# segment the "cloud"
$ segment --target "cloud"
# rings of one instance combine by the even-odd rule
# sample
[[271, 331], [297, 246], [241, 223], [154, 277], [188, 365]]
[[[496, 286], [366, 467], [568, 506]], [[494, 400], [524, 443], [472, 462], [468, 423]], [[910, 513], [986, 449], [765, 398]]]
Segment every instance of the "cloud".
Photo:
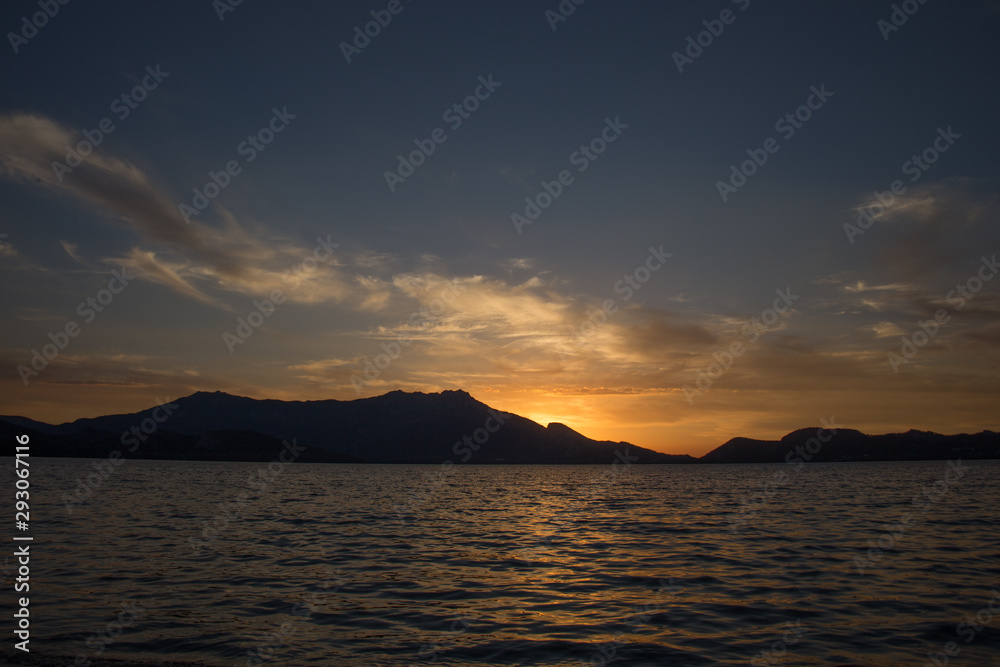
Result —
[[[30, 377], [29, 386], [43, 384], [150, 387], [183, 378], [189, 380], [198, 373], [192, 369], [186, 369], [172, 361], [156, 358], [149, 355], [127, 353], [115, 350], [105, 352], [81, 353], [63, 352], [49, 361], [47, 366], [35, 376]], [[20, 365], [29, 366], [32, 354], [30, 350], [6, 349], [0, 351], [0, 363], [13, 369]]]
[[901, 283], [896, 283], [880, 285], [869, 285], [863, 280], [859, 280], [852, 284], [843, 286], [844, 291], [851, 293], [858, 293], [872, 291], [882, 291], [905, 292], [912, 291], [915, 289], [913, 285]]
[[52, 165], [65, 159], [65, 146], [74, 143], [74, 135], [67, 129], [44, 117], [21, 114], [0, 118], [0, 157], [9, 177], [33, 181], [55, 191], [73, 196], [98, 207], [151, 240], [181, 247], [226, 271], [238, 273], [240, 269], [238, 262], [210, 243], [212, 235], [201, 225], [185, 225], [175, 203], [153, 185], [145, 174], [132, 165], [101, 153], [93, 153], [69, 173], [56, 175]]
[[971, 257], [976, 257], [984, 248], [995, 249], [1000, 245], [1000, 235], [997, 224], [1000, 220], [1000, 197], [996, 196], [997, 185], [994, 181], [959, 178], [952, 178], [941, 182], [919, 186], [898, 197], [895, 203], [876, 217], [876, 224], [869, 231], [879, 242], [877, 266], [884, 271], [892, 282], [926, 283], [949, 273]]
[[355, 281], [363, 288], [365, 295], [359, 306], [361, 310], [378, 311], [383, 309], [387, 306], [392, 295], [392, 283], [384, 281], [376, 277], [370, 276], [358, 276]]
[[293, 367], [304, 378], [336, 390], [351, 386], [348, 378], [362, 375], [366, 357], [372, 360], [395, 340], [402, 345], [402, 353], [378, 379], [369, 378], [368, 389], [373, 392], [410, 382], [441, 388], [485, 383], [538, 386], [595, 386], [585, 379], [594, 378], [604, 386], [615, 387], [624, 382], [635, 383], [634, 391], [645, 392], [652, 377], [681, 367], [693, 349], [703, 349], [716, 342], [716, 336], [699, 323], [678, 314], [622, 302], [617, 311], [599, 318], [600, 309], [582, 299], [569, 296], [556, 289], [555, 281], [534, 277], [516, 283], [484, 276], [449, 277], [428, 271], [393, 275], [391, 304], [380, 315], [381, 324], [348, 335], [362, 344], [350, 347], [355, 358], [347, 364], [345, 355]]
[[0, 164], [6, 177], [30, 182], [94, 208], [137, 235], [143, 243], [160, 246], [156, 251], [134, 247], [121, 258], [109, 258], [143, 271], [142, 278], [167, 285], [179, 293], [209, 304], [219, 301], [205, 291], [210, 288], [257, 296], [265, 295], [275, 288], [284, 288], [290, 300], [311, 303], [342, 300], [352, 293], [350, 280], [343, 276], [336, 261], [324, 261], [296, 283], [296, 289], [288, 289], [289, 281], [284, 280], [302, 262], [312, 256], [313, 250], [282, 239], [268, 239], [265, 231], [240, 222], [223, 207], [215, 205], [222, 223], [215, 227], [194, 220], [188, 225], [179, 212], [177, 202], [138, 167], [102, 152], [94, 152], [69, 173], [56, 174], [52, 164], [65, 160], [65, 146], [75, 142], [75, 134], [50, 119], [26, 113], [0, 117]]
[[288, 365], [288, 370], [295, 372], [295, 377], [307, 382], [321, 384], [327, 383], [331, 375], [340, 374], [343, 370], [357, 368], [363, 361], [359, 358], [331, 358], [325, 359], [311, 360], [296, 364]]
[[167, 261], [157, 259], [155, 252], [142, 250], [138, 248], [132, 248], [121, 261], [122, 265], [134, 273], [141, 276], [147, 280], [164, 285], [204, 303], [218, 305], [217, 301], [196, 288], [180, 274], [186, 273], [190, 275], [194, 270], [187, 264], [171, 263]]
[[882, 320], [870, 328], [875, 334], [877, 338], [885, 338], [889, 337], [902, 336], [906, 334], [899, 326], [892, 322]]
[[0, 233], [0, 257], [7, 258], [14, 258], [18, 256], [18, 252], [10, 243], [5, 240], [8, 235], [4, 233]]
[[61, 239], [59, 242], [66, 254], [79, 264], [87, 264], [78, 254], [77, 249], [77, 245]]
[[[835, 286], [836, 292], [827, 305], [851, 316], [877, 315], [877, 319], [856, 326], [857, 331], [875, 331], [877, 338], [890, 329], [889, 322], [906, 332], [917, 320], [931, 318], [938, 309], [952, 310], [946, 296], [959, 284], [964, 284], [979, 268], [982, 255], [992, 256], [1000, 247], [1000, 203], [995, 182], [987, 179], [951, 178], [944, 181], [913, 187], [877, 216], [878, 224], [870, 228], [866, 236], [875, 246], [878, 260], [863, 268], [813, 280], [814, 284]], [[985, 290], [956, 315], [956, 322], [948, 328], [961, 329], [973, 325], [975, 320], [996, 317], [990, 303], [992, 290]]]

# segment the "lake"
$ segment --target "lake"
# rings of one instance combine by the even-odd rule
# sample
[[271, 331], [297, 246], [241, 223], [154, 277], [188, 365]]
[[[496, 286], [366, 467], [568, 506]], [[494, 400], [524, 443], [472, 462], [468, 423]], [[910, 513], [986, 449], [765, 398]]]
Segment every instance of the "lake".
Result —
[[[51, 655], [53, 664], [101, 664], [105, 659], [166, 660], [199, 665], [934, 665], [1000, 665], [1000, 461], [733, 465], [475, 466], [218, 463], [127, 460], [108, 474], [95, 474], [94, 460], [31, 457], [31, 659]], [[9, 591], [16, 567], [8, 555], [3, 576]], [[9, 638], [0, 656], [22, 660]], [[12, 459], [2, 460], [8, 480], [13, 484]]]

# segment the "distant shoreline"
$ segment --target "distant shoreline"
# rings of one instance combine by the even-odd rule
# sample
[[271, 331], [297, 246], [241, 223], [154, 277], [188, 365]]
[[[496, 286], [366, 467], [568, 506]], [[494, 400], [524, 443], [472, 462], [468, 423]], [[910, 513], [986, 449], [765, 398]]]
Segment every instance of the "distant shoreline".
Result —
[[[943, 458], [905, 459], [882, 459], [819, 461], [803, 462], [807, 465], [870, 463], [914, 463], [959, 460], [964, 462], [981, 461], [1000, 461], [1000, 456], [993, 458], [964, 458], [960, 456]], [[499, 466], [522, 467], [563, 467], [567, 466], [582, 467], [604, 467], [610, 463], [519, 463], [497, 462], [471, 462], [454, 464], [458, 467], [495, 467]], [[733, 462], [705, 461], [696, 460], [692, 462], [646, 462], [632, 464], [643, 467], [668, 466], [680, 466], [684, 467], [697, 466], [746, 465], [795, 465], [777, 461]], [[296, 462], [301, 465], [364, 466], [440, 466], [442, 462], [372, 462], [368, 461], [342, 462], [312, 461], [314, 462]], [[140, 461], [173, 462], [184, 463], [268, 463], [270, 460], [254, 459], [241, 460], [235, 459], [179, 459], [157, 458], [137, 458], [131, 460]], [[69, 456], [51, 456], [32, 454], [32, 458], [61, 459], [74, 459], [86, 461], [100, 461], [105, 457]], [[0, 455], [0, 459], [13, 459], [13, 455]]]
[[163, 460], [326, 463], [536, 465], [594, 464], [625, 468], [632, 465], [679, 464], [851, 462], [1000, 459], [1000, 433], [988, 431], [972, 434], [943, 435], [924, 431], [869, 435], [822, 418], [820, 426], [797, 429], [775, 441], [735, 437], [702, 456], [668, 454], [622, 441], [594, 440], [561, 423], [540, 424], [515, 414], [499, 411], [460, 390], [431, 393], [396, 391], [375, 397], [345, 401], [334, 400], [300, 401], [261, 400], [218, 392], [200, 392], [132, 414], [109, 415], [54, 425], [14, 416], [0, 417], [0, 456], [12, 453], [16, 437], [30, 436], [32, 456], [108, 459], [104, 466], [118, 466], [127, 459]]

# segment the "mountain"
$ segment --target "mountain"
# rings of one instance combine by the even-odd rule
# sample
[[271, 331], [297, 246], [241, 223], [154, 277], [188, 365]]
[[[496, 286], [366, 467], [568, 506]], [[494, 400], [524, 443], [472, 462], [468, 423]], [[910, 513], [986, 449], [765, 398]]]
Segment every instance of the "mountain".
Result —
[[428, 393], [394, 391], [381, 396], [347, 401], [329, 400], [305, 401], [258, 400], [219, 392], [201, 392], [136, 413], [111, 415], [54, 425], [19, 417], [0, 417], [0, 441], [4, 442], [2, 455], [12, 456], [16, 435], [29, 434], [32, 456], [106, 457], [117, 449], [124, 458], [192, 460], [271, 461], [287, 450], [300, 462], [443, 463], [571, 464], [654, 463], [737, 463], [857, 461], [965, 459], [1000, 459], [1000, 434], [990, 431], [949, 436], [916, 430], [896, 434], [870, 435], [842, 427], [834, 434], [815, 427], [796, 430], [777, 441], [736, 437], [699, 459], [684, 455], [668, 455], [623, 442], [593, 441], [559, 422], [544, 426], [515, 414], [496, 411], [463, 391]]
[[[975, 434], [942, 435], [937, 433], [914, 430], [896, 434], [868, 435], [855, 430], [840, 428], [834, 434], [815, 427], [796, 430], [777, 441], [757, 440], [738, 437], [732, 439], [699, 459], [703, 463], [754, 463], [811, 461], [820, 462], [927, 460], [968, 459], [1000, 459], [1000, 433], [985, 431]], [[828, 441], [824, 443], [816, 437], [821, 433]]]
[[538, 464], [585, 463], [608, 464], [620, 459], [633, 463], [695, 463], [693, 457], [664, 454], [622, 442], [594, 441], [557, 422], [544, 427], [518, 415], [496, 411], [461, 390], [427, 394], [395, 391], [381, 396], [347, 401], [330, 400], [304, 401], [259, 400], [216, 392], [201, 392], [141, 412], [84, 419], [55, 426], [19, 417], [0, 417], [0, 436], [9, 450], [15, 434], [31, 435], [32, 455], [104, 457], [117, 448], [125, 458], [267, 461], [276, 458], [288, 442], [307, 449], [295, 460], [308, 461], [395, 463], [527, 463]]

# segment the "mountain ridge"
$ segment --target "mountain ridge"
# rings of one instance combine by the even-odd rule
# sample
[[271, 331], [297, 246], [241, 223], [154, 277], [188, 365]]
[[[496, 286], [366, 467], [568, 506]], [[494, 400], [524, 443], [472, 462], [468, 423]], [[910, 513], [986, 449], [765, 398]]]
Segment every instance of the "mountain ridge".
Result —
[[358, 462], [385, 463], [440, 463], [447, 460], [464, 463], [605, 463], [613, 461], [618, 451], [627, 452], [628, 461], [638, 463], [679, 463], [696, 461], [692, 456], [666, 454], [627, 443], [593, 440], [560, 423], [544, 426], [515, 414], [495, 410], [462, 390], [449, 390], [437, 393], [393, 391], [383, 395], [346, 401], [334, 399], [287, 401], [242, 397], [220, 392], [199, 392], [140, 412], [79, 419], [55, 426], [20, 417], [0, 417], [0, 436], [20, 427], [45, 436], [51, 455], [73, 456], [75, 452], [92, 452], [102, 438], [109, 451], [140, 438], [135, 454], [140, 458], [175, 458], [178, 449], [201, 460], [207, 451], [195, 448], [190, 439], [212, 434], [217, 439], [234, 432], [255, 433], [281, 441], [295, 442], [313, 452], [326, 452], [325, 456], [346, 457]]
[[132, 458], [212, 460], [267, 460], [288, 441], [303, 447], [302, 462], [439, 463], [448, 460], [463, 463], [609, 463], [618, 460], [630, 463], [728, 463], [825, 462], [1000, 458], [1000, 434], [992, 431], [946, 435], [913, 429], [903, 433], [869, 435], [853, 429], [813, 427], [797, 429], [776, 440], [735, 437], [701, 457], [667, 454], [621, 441], [596, 441], [557, 421], [543, 425], [515, 414], [496, 410], [459, 389], [433, 393], [394, 391], [378, 396], [349, 400], [327, 399], [296, 401], [243, 397], [219, 391], [202, 391], [134, 413], [106, 415], [53, 425], [19, 416], [0, 416], [0, 435], [5, 443], [4, 455], [13, 455], [13, 436], [26, 432], [36, 445], [33, 455], [103, 457], [117, 449]]

